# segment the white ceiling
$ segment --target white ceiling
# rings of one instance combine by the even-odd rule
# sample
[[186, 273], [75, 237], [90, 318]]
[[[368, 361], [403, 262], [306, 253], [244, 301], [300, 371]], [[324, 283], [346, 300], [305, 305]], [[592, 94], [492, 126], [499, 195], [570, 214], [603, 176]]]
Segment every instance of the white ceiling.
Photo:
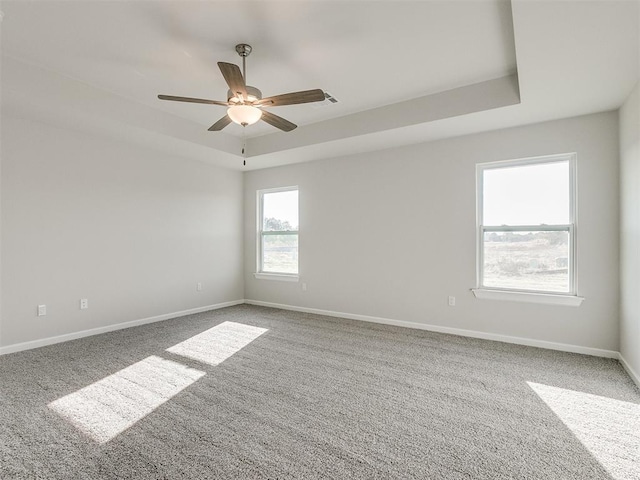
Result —
[[[110, 134], [177, 154], [235, 168], [242, 168], [240, 147], [246, 135], [249, 169], [352, 153], [617, 108], [638, 80], [639, 57], [638, 26], [640, 15], [637, 0], [539, 1], [526, 0], [430, 1], [133, 1], [78, 1], [5, 1], [1, 2], [2, 108], [9, 113], [25, 114], [72, 127]], [[234, 124], [217, 134], [205, 130], [225, 113], [223, 107], [159, 101], [158, 93], [224, 100], [227, 89], [215, 62], [241, 63], [233, 47], [243, 41], [255, 48], [247, 63], [248, 83], [261, 89], [265, 96], [319, 87], [338, 98], [339, 104], [311, 104], [272, 108], [274, 112], [301, 126], [289, 134], [262, 123], [244, 129]]]

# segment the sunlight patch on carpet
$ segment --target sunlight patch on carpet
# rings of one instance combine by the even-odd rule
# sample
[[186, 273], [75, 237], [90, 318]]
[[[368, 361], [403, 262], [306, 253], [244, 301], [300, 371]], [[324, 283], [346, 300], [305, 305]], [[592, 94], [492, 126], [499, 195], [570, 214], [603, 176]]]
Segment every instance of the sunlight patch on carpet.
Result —
[[585, 447], [616, 480], [640, 479], [640, 405], [610, 398], [531, 382], [526, 382], [534, 391], [562, 421]]
[[167, 349], [168, 352], [183, 356], [190, 359], [195, 360], [214, 366], [219, 364], [250, 343], [268, 330], [263, 328], [232, 322], [226, 321]]
[[52, 402], [48, 406], [67, 420], [77, 428], [97, 442], [104, 443], [112, 439], [130, 427], [187, 387], [203, 376], [204, 372], [155, 356], [151, 356], [75, 392]]

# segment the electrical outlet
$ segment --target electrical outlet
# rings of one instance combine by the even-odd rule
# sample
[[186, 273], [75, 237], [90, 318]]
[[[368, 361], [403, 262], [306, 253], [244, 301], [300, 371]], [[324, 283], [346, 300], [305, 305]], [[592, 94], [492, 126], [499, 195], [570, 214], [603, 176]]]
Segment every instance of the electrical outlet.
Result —
[[456, 300], [454, 296], [449, 296], [448, 299], [448, 305], [453, 307], [454, 306], [456, 305]]
[[202, 283], [198, 282], [196, 288], [197, 291], [202, 291]]
[[80, 302], [80, 309], [88, 309], [88, 299], [81, 299]]
[[37, 315], [40, 316], [45, 316], [46, 314], [46, 305], [38, 305], [37, 310]]
[[307, 291], [307, 285], [304, 281], [301, 285], [302, 292], [303, 291]]

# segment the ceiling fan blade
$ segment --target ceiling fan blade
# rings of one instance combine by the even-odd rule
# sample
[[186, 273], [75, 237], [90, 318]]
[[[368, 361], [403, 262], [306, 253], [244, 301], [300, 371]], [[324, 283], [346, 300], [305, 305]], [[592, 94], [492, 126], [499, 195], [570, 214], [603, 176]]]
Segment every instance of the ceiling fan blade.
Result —
[[224, 78], [230, 89], [235, 94], [241, 96], [245, 99], [248, 97], [245, 82], [239, 67], [237, 65], [223, 62], [218, 62], [218, 65]]
[[304, 91], [294, 92], [265, 98], [255, 103], [256, 105], [269, 106], [280, 106], [316, 102], [325, 100], [325, 95], [323, 91], [318, 89]]
[[176, 96], [164, 95], [158, 95], [158, 98], [162, 100], [166, 100], [182, 102], [198, 103], [215, 105], [228, 106], [228, 103], [220, 101], [203, 99]]
[[209, 131], [219, 131], [221, 130], [231, 123], [231, 121], [232, 121], [228, 115], [226, 115], [223, 117], [211, 126], [208, 130]]
[[263, 110], [261, 119], [271, 125], [283, 131], [287, 132], [291, 131], [298, 126], [281, 117], [273, 114], [267, 111]]

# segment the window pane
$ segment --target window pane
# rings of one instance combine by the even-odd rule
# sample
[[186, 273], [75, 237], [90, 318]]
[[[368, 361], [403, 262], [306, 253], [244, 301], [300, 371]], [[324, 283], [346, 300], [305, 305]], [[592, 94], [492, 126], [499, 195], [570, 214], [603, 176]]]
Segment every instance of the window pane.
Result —
[[290, 234], [288, 235], [263, 235], [263, 241], [262, 245], [263, 259], [262, 272], [298, 274], [298, 234]]
[[488, 287], [566, 293], [570, 291], [569, 278], [569, 234], [566, 230], [558, 232], [484, 232], [483, 247], [484, 272], [483, 286]]
[[263, 231], [279, 231], [298, 230], [298, 191], [295, 190], [281, 192], [267, 193], [263, 194]]
[[487, 169], [483, 171], [483, 225], [488, 226], [511, 225], [570, 224], [570, 218], [569, 161], [564, 161], [557, 162]]

